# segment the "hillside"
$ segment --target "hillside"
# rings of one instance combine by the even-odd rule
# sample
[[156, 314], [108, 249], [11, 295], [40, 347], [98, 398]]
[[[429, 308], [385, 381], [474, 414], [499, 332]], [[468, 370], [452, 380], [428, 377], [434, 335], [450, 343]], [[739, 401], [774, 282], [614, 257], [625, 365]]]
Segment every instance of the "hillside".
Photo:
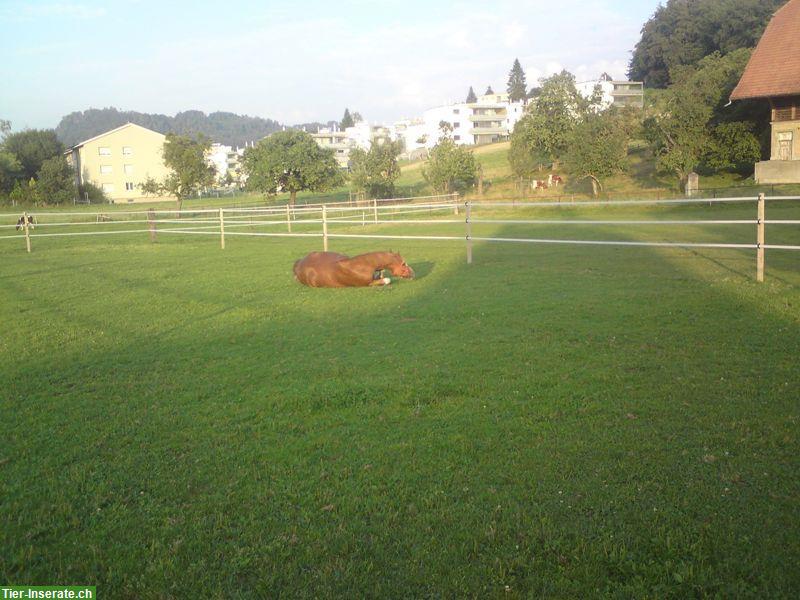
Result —
[[190, 135], [204, 134], [216, 142], [234, 146], [243, 146], [247, 143], [256, 141], [283, 127], [278, 121], [225, 112], [215, 112], [207, 115], [201, 111], [191, 110], [178, 113], [173, 117], [161, 114], [152, 114], [133, 111], [122, 111], [112, 107], [101, 109], [90, 109], [71, 113], [63, 117], [56, 128], [57, 137], [67, 146], [71, 146], [102, 133], [131, 122], [165, 134], [171, 132]]

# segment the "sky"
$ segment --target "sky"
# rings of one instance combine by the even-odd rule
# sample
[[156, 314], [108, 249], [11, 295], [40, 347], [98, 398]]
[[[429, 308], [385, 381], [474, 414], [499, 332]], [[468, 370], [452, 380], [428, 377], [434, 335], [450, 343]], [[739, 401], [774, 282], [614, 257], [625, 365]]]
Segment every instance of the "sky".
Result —
[[32, 1], [0, 0], [0, 119], [11, 120], [13, 130], [56, 127], [61, 117], [74, 111], [106, 107], [172, 115], [183, 110], [224, 111], [275, 119], [285, 124], [341, 119], [345, 106], [360, 113], [367, 121], [387, 123], [420, 115], [424, 109], [465, 98], [470, 84], [479, 95], [489, 86], [504, 92], [513, 59], [519, 58], [530, 86], [542, 77], [567, 68], [581, 81], [596, 78], [604, 72], [622, 79], [642, 26], [655, 10], [660, 0], [469, 0], [450, 2], [431, 0], [301, 0], [208, 2], [178, 0]]

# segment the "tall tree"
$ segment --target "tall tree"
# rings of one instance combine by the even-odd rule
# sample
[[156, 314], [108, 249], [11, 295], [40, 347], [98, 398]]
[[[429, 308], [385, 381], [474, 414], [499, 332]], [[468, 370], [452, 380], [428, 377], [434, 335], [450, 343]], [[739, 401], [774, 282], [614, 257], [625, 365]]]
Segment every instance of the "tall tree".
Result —
[[486, 90], [484, 94], [485, 95], [491, 95], [495, 93], [492, 88], [491, 85], [489, 85]]
[[361, 148], [352, 150], [350, 154], [350, 176], [352, 184], [356, 191], [365, 192], [369, 198], [391, 198], [394, 194], [394, 183], [400, 174], [397, 158], [402, 149], [402, 142], [394, 142], [387, 140], [375, 140], [367, 153]]
[[477, 179], [478, 174], [476, 161], [472, 152], [465, 147], [457, 145], [450, 137], [443, 137], [431, 151], [428, 159], [423, 168], [423, 176], [435, 191], [444, 193], [456, 191], [463, 191], [473, 186]]
[[344, 114], [342, 119], [340, 123], [340, 128], [343, 129], [354, 126], [355, 122], [349, 110], [349, 108], [345, 108]]
[[44, 161], [37, 175], [37, 185], [40, 197], [47, 204], [63, 204], [71, 202], [76, 196], [75, 175], [73, 171], [62, 154], [48, 159]]
[[[655, 115], [645, 120], [644, 129], [656, 155], [658, 168], [663, 171], [675, 173], [682, 186], [686, 181], [688, 174], [704, 164], [719, 166], [727, 161], [741, 163], [743, 148], [752, 147], [757, 141], [746, 125], [719, 127], [722, 123], [735, 123], [727, 119], [728, 111], [724, 108], [732, 90], [738, 81], [750, 55], [750, 50], [742, 49], [723, 56], [715, 53], [702, 59], [696, 68], [685, 67], [675, 71], [676, 81], [663, 95], [662, 104], [657, 107]], [[733, 153], [739, 158], [732, 158], [726, 149], [734, 143], [740, 147]], [[714, 156], [715, 150], [720, 150], [721, 154]]]
[[470, 103], [476, 103], [477, 101], [477, 97], [474, 91], [472, 86], [470, 86], [469, 89], [465, 102], [469, 104]]
[[215, 167], [207, 162], [206, 155], [210, 148], [211, 142], [207, 137], [200, 135], [196, 138], [174, 134], [167, 134], [163, 150], [164, 163], [172, 171], [167, 176], [164, 182], [164, 189], [176, 198], [179, 209], [184, 199], [213, 184], [215, 175]]
[[606, 177], [625, 171], [629, 137], [629, 133], [623, 116], [613, 109], [601, 112], [587, 111], [573, 129], [565, 161], [569, 171], [579, 179], [587, 179], [591, 181], [593, 196], [597, 197], [604, 186], [602, 182]]
[[726, 54], [737, 49], [755, 47], [772, 15], [787, 0], [668, 0], [665, 5], [658, 6], [652, 18], [642, 27], [641, 37], [634, 50], [629, 67], [629, 75], [631, 79], [644, 81], [648, 87], [665, 88], [674, 81], [672, 72], [679, 66], [696, 66], [700, 60], [716, 51]]
[[22, 168], [22, 178], [28, 180], [35, 177], [45, 160], [62, 155], [64, 151], [64, 146], [58, 139], [54, 130], [38, 130], [31, 129], [6, 135], [2, 145], [2, 149], [15, 155]]
[[520, 176], [530, 176], [533, 165], [548, 162], [557, 163], [565, 154], [571, 139], [572, 131], [580, 118], [590, 109], [590, 103], [579, 94], [575, 85], [575, 77], [566, 70], [540, 81], [541, 86], [539, 94], [528, 104], [525, 116], [518, 122], [511, 137], [512, 149], [509, 157], [513, 171]]
[[513, 102], [526, 100], [527, 94], [527, 89], [525, 77], [525, 74], [518, 59], [515, 59], [511, 71], [510, 70], [507, 86], [507, 91], [509, 95], [509, 100]]
[[243, 161], [244, 169], [248, 176], [247, 188], [265, 194], [290, 193], [290, 204], [295, 204], [297, 192], [306, 190], [315, 191], [324, 191], [341, 182], [341, 176], [332, 150], [320, 148], [309, 134], [296, 130], [286, 130], [271, 135], [254, 146], [245, 150]]

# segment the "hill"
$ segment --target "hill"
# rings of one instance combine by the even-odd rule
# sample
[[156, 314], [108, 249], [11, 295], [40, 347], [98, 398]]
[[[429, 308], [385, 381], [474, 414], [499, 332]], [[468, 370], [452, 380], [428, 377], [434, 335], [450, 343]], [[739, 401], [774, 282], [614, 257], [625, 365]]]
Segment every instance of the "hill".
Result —
[[121, 111], [113, 107], [101, 109], [91, 108], [85, 111], [77, 111], [63, 117], [56, 128], [56, 135], [65, 145], [70, 146], [130, 122], [165, 134], [170, 132], [189, 135], [204, 134], [216, 142], [234, 146], [242, 146], [246, 143], [256, 141], [281, 128], [282, 124], [274, 120], [235, 114], [228, 112], [215, 112], [207, 115], [201, 111], [191, 110], [177, 113], [174, 117], [161, 114], [152, 114], [133, 111]]

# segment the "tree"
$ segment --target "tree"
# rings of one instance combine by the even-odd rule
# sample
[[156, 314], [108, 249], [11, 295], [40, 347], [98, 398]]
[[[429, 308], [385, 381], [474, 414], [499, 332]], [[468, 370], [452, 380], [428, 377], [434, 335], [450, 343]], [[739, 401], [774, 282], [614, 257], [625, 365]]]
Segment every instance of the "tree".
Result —
[[31, 129], [6, 135], [3, 141], [2, 148], [5, 152], [9, 152], [15, 156], [22, 168], [21, 177], [26, 180], [35, 177], [42, 165], [47, 159], [62, 155], [64, 151], [64, 146], [57, 138], [54, 130], [36, 130]]
[[0, 135], [4, 136], [8, 134], [9, 133], [11, 128], [11, 124], [9, 120], [0, 119]]
[[519, 176], [529, 176], [533, 165], [548, 162], [556, 163], [563, 157], [571, 140], [572, 131], [580, 118], [588, 111], [592, 109], [592, 105], [577, 92], [574, 75], [566, 71], [540, 80], [541, 86], [539, 93], [528, 105], [525, 116], [517, 123], [511, 137], [512, 151], [509, 157], [513, 172]]
[[401, 150], [401, 144], [387, 140], [382, 143], [373, 143], [368, 152], [358, 148], [351, 151], [350, 160], [351, 181], [356, 191], [365, 192], [369, 198], [389, 198], [394, 196], [394, 183], [401, 173], [396, 159]]
[[485, 95], [490, 95], [494, 94], [494, 91], [492, 89], [491, 85], [489, 85], [486, 90], [484, 94]]
[[474, 91], [472, 86], [470, 86], [469, 89], [465, 102], [468, 104], [477, 102], [477, 97]]
[[761, 159], [761, 147], [759, 141], [753, 132], [755, 127], [753, 123], [741, 122], [731, 122], [718, 124], [711, 129], [709, 143], [702, 156], [702, 163], [705, 168], [711, 171], [730, 171], [744, 175], [753, 173], [753, 165]]
[[477, 178], [477, 165], [472, 152], [462, 146], [457, 145], [450, 137], [443, 137], [431, 151], [428, 160], [423, 168], [423, 176], [435, 191], [444, 193], [456, 191], [462, 191], [474, 185]]
[[641, 38], [635, 47], [629, 67], [629, 75], [631, 79], [644, 81], [648, 87], [665, 88], [675, 81], [672, 71], [683, 66], [696, 66], [702, 58], [716, 52], [725, 54], [741, 48], [751, 48], [756, 45], [772, 15], [787, 0], [698, 0], [691, 2], [684, 0], [668, 0], [666, 4], [658, 7], [653, 16], [642, 28]]
[[603, 187], [602, 179], [625, 170], [629, 135], [623, 115], [614, 110], [608, 110], [603, 112], [588, 111], [572, 130], [571, 138], [566, 158], [566, 164], [570, 172], [580, 179], [590, 179], [594, 198], [598, 196]]
[[352, 114], [352, 118], [355, 124], [363, 121], [364, 120], [362, 116], [359, 112], [355, 111]]
[[716, 129], [718, 125], [727, 121], [728, 112], [725, 105], [749, 58], [749, 50], [741, 49], [724, 56], [715, 53], [702, 59], [696, 68], [684, 67], [675, 70], [676, 83], [663, 93], [660, 106], [655, 107], [655, 115], [645, 120], [644, 125], [645, 134], [655, 153], [657, 166], [660, 170], [675, 173], [681, 185], [685, 184], [688, 174], [697, 169], [705, 160], [707, 164], [718, 164], [725, 161], [723, 157], [717, 162], [711, 157], [715, 148], [714, 135], [732, 135], [739, 137], [745, 133], [740, 127]]
[[509, 100], [513, 102], [526, 100], [527, 96], [527, 90], [525, 78], [525, 74], [518, 59], [515, 59], [511, 70], [509, 76], [507, 87], [507, 91], [509, 95]]
[[340, 128], [343, 129], [354, 126], [355, 122], [353, 118], [350, 113], [349, 108], [345, 108], [344, 114], [342, 119], [340, 123]]
[[158, 196], [165, 192], [164, 185], [151, 176], [147, 176], [144, 182], [137, 185], [144, 196]]
[[289, 192], [291, 205], [295, 203], [297, 192], [306, 190], [315, 191], [323, 191], [340, 183], [342, 179], [332, 150], [320, 148], [308, 133], [295, 130], [288, 130], [275, 133], [245, 151], [243, 159], [244, 169], [248, 176], [247, 188], [266, 194], [275, 194], [279, 192]]
[[48, 204], [63, 204], [74, 200], [76, 196], [75, 175], [73, 170], [63, 156], [55, 156], [44, 161], [37, 175], [37, 186], [41, 200]]
[[13, 189], [15, 182], [19, 180], [22, 176], [22, 167], [14, 154], [0, 150], [0, 193], [5, 194], [9, 192]]
[[189, 137], [176, 134], [167, 134], [163, 149], [164, 163], [172, 171], [167, 176], [163, 184], [163, 189], [171, 195], [175, 196], [180, 210], [182, 200], [195, 194], [204, 188], [213, 184], [215, 176], [215, 167], [206, 161], [206, 154], [210, 149], [211, 143], [209, 139], [202, 135], [194, 139]]

